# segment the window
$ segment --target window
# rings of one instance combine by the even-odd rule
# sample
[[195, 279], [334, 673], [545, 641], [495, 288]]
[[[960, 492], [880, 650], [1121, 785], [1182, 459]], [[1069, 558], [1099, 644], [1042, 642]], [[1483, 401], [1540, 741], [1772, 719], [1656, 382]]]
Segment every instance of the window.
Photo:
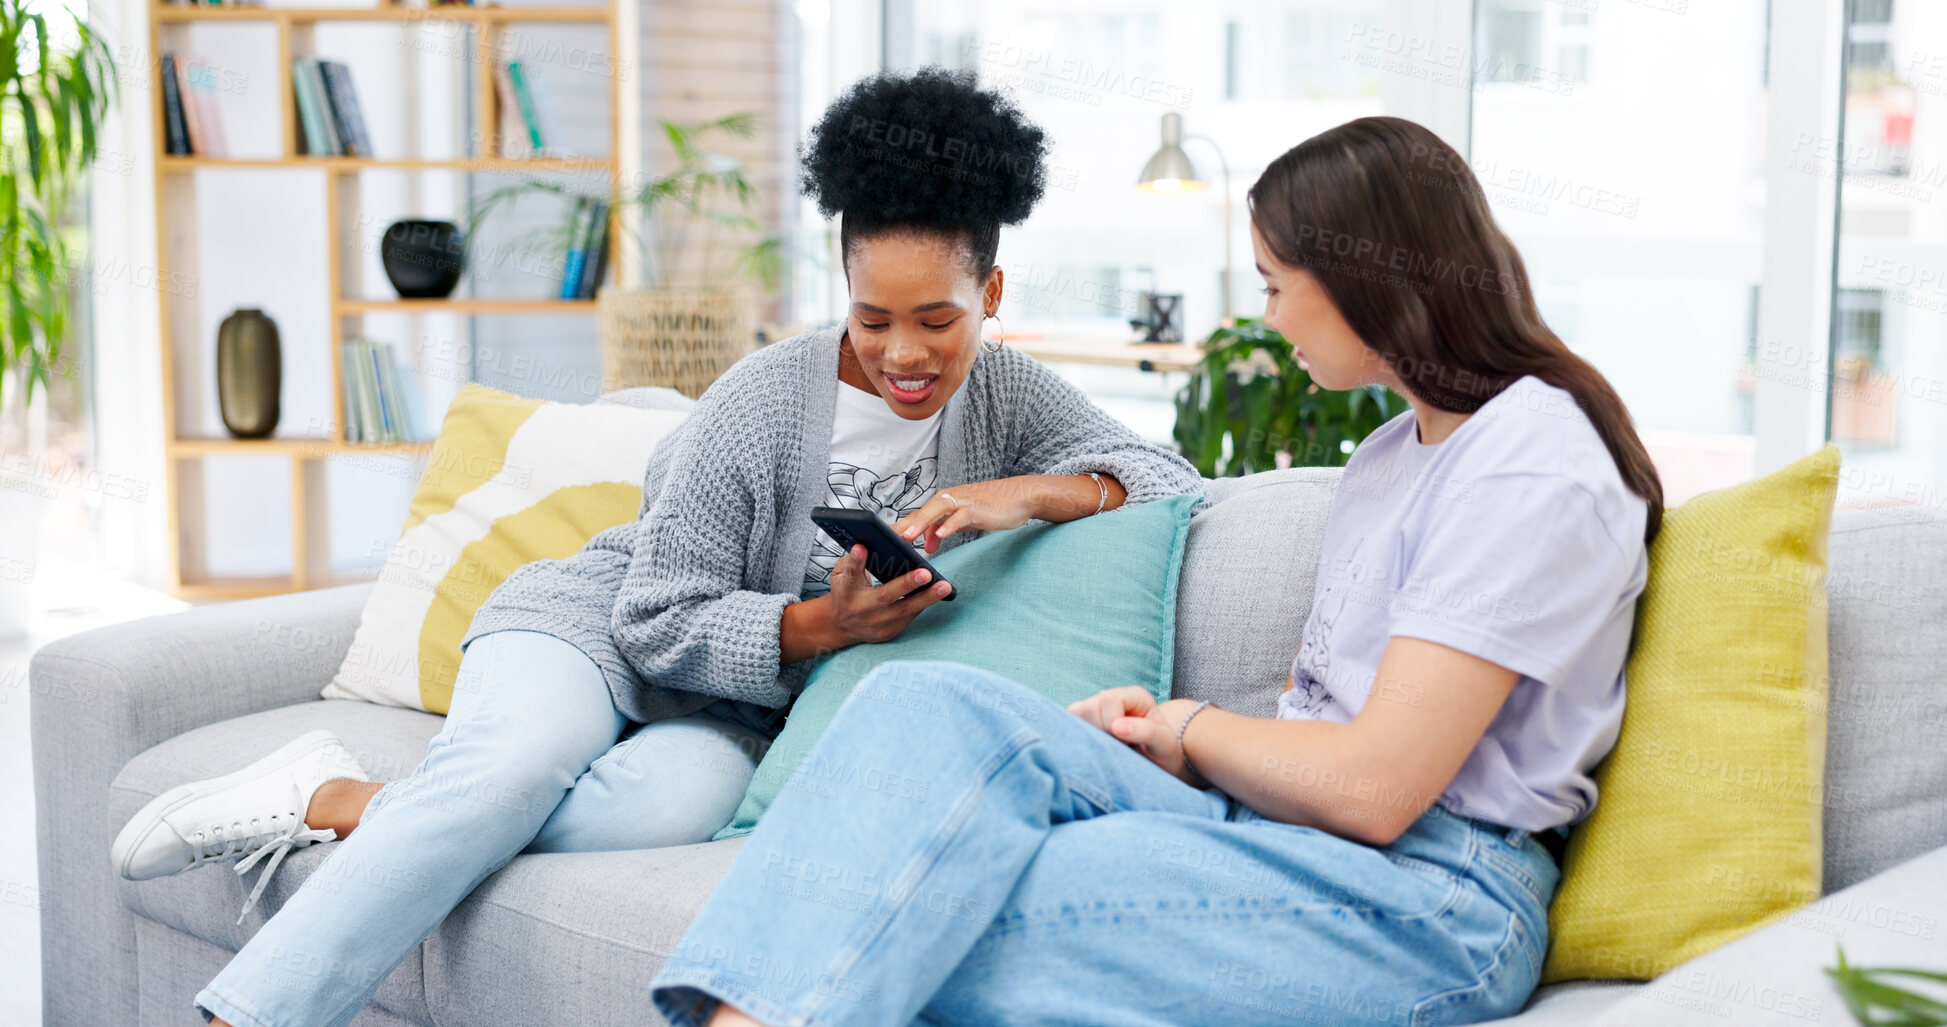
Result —
[[1476, 81], [1483, 83], [1526, 83], [1541, 79], [1570, 83], [1582, 82], [1587, 75], [1590, 10], [1549, 0], [1482, 0], [1477, 15], [1478, 27]]
[[[1214, 185], [1217, 155], [1197, 135], [1218, 139], [1231, 166], [1236, 313], [1253, 313], [1242, 192], [1271, 158], [1308, 135], [1359, 116], [1389, 112], [1421, 121], [1465, 150], [1502, 227], [1522, 250], [1544, 319], [1618, 387], [1660, 466], [1671, 502], [1780, 466], [1828, 434], [1847, 449], [1847, 470], [1938, 480], [1947, 455], [1947, 291], [1947, 42], [1947, 5], [1921, 0], [1850, 0], [1843, 47], [1817, 6], [1762, 0], [1468, 0], [1226, 0], [1199, 6], [1161, 0], [1099, 0], [1061, 7], [1010, 0], [970, 7], [883, 0], [886, 66], [904, 69], [938, 59], [1011, 89], [1055, 143], [1056, 185], [1030, 222], [1007, 235], [1009, 331], [1115, 334], [1145, 291], [1180, 295], [1189, 338], [1207, 333], [1219, 309], [1220, 193], [1151, 197], [1130, 188], [1168, 110], [1184, 115], [1188, 154]], [[1845, 61], [1844, 135], [1835, 134], [1842, 97], [1801, 72], [1821, 60]], [[1116, 86], [1152, 74], [1164, 102]], [[1842, 190], [1837, 241], [1825, 203]], [[1794, 76], [1771, 79], [1773, 50]]]
[[1753, 311], [1763, 248], [1764, 0], [1690, 5], [1684, 16], [1646, 4], [1604, 4], [1589, 11], [1530, 0], [1477, 0], [1476, 20], [1478, 64], [1473, 106], [1471, 160], [1500, 224], [1524, 255], [1539, 308], [1552, 328], [1617, 387], [1664, 473], [1671, 500], [1750, 475]]
[[1853, 73], [1887, 72], [1892, 70], [1891, 38], [1893, 5], [1892, 0], [1852, 0], [1845, 50], [1848, 70]]
[[1357, 36], [1361, 25], [1373, 23], [1377, 12], [1354, 5], [1325, 6], [1309, 5], [1287, 12], [1284, 19], [1282, 98], [1297, 100], [1344, 96], [1377, 96], [1380, 89], [1379, 68], [1346, 59], [1345, 41]]
[[1224, 99], [1229, 100], [1238, 99], [1238, 73], [1239, 25], [1234, 21], [1228, 21], [1226, 25], [1225, 45], [1226, 49], [1224, 70], [1225, 78]]
[[[108, 497], [103, 487], [95, 447], [93, 384], [97, 372], [92, 343], [93, 299], [98, 289], [144, 278], [145, 269], [118, 255], [98, 252], [89, 233], [89, 175], [78, 175], [56, 229], [66, 242], [68, 266], [52, 285], [68, 294], [68, 332], [46, 374], [46, 388], [36, 388], [33, 405], [24, 403], [24, 355], [20, 373], [6, 375], [0, 386], [0, 466], [13, 472], [0, 502], [38, 519], [40, 552], [28, 548], [35, 540], [0, 539], [0, 586], [34, 581], [36, 561], [46, 554], [64, 561], [92, 562], [99, 544], [94, 526]], [[46, 34], [58, 45], [76, 36], [71, 10], [52, 7], [42, 12], [49, 23]], [[103, 143], [97, 150], [95, 168], [126, 171], [134, 158]], [[20, 111], [11, 101], [0, 121], [9, 146], [18, 145]]]
[[1840, 289], [1837, 298], [1835, 337], [1836, 363], [1842, 367], [1848, 364], [1855, 365], [1861, 373], [1880, 370], [1880, 353], [1884, 292], [1876, 289]]
[[1010, 0], [978, 5], [945, 5], [893, 0], [887, 6], [885, 50], [891, 67], [909, 69], [931, 62], [974, 69], [985, 84], [1007, 88], [1053, 141], [1048, 192], [1033, 218], [1006, 236], [999, 261], [1009, 277], [1006, 329], [1126, 335], [1143, 290], [1182, 295], [1186, 334], [1199, 338], [1215, 325], [1221, 305], [1218, 269], [1223, 266], [1222, 175], [1217, 151], [1201, 138], [1185, 141], [1186, 151], [1212, 189], [1196, 194], [1157, 197], [1136, 189], [1137, 174], [1159, 145], [1162, 115], [1180, 113], [1188, 135], [1214, 138], [1231, 169], [1233, 302], [1239, 314], [1262, 308], [1255, 298], [1243, 192], [1271, 159], [1311, 134], [1355, 117], [1379, 113], [1383, 42], [1368, 43], [1361, 31], [1383, 22], [1383, 3], [1309, 0], [1236, 0], [1217, 9], [1153, 0], [1081, 7]]
[[[1246, 222], [1245, 191], [1272, 159], [1310, 135], [1360, 116], [1379, 114], [1386, 63], [1400, 59], [1387, 35], [1383, 0], [1233, 0], [1204, 5], [1158, 0], [1076, 5], [1010, 0], [958, 5], [886, 0], [887, 66], [905, 71], [930, 62], [975, 69], [984, 84], [1008, 89], [1053, 142], [1047, 193], [1033, 217], [1004, 236], [999, 261], [1007, 277], [1001, 315], [1008, 334], [1128, 339], [1147, 292], [1182, 296], [1177, 322], [1187, 340], [1205, 338], [1221, 318], [1224, 253], [1224, 161], [1229, 165], [1231, 298], [1237, 316], [1261, 313]], [[1152, 440], [1168, 441], [1175, 414], [1172, 396], [1182, 377], [1070, 365], [1058, 367], [1107, 410]], [[1137, 175], [1160, 144], [1162, 116], [1168, 112], [1184, 117], [1185, 149], [1209, 190], [1160, 196], [1137, 190]]]
[[1512, 69], [1540, 64], [1542, 12], [1535, 6], [1489, 1], [1477, 15], [1481, 25], [1480, 51], [1483, 59], [1479, 80], [1489, 82], [1511, 81]]
[[1922, 0], [1854, 0], [1845, 43], [1845, 127], [1839, 187], [1839, 244], [1834, 267], [1834, 315], [1829, 391], [1831, 438], [1844, 450], [1841, 502], [1854, 505], [1947, 504], [1947, 291], [1947, 109], [1947, 7]]

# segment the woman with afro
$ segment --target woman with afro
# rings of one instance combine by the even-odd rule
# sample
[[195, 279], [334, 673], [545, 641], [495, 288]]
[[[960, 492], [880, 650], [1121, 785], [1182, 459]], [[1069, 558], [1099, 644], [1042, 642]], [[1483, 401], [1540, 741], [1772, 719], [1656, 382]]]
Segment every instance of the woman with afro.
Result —
[[1032, 520], [1063, 522], [1202, 488], [1188, 463], [1145, 442], [1036, 361], [982, 336], [983, 321], [1001, 315], [1005, 278], [996, 263], [1001, 227], [1025, 220], [1044, 191], [1044, 133], [969, 75], [926, 71], [862, 80], [824, 114], [802, 151], [803, 189], [839, 221], [850, 304], [843, 324], [766, 346], [729, 369], [651, 456], [639, 521], [602, 533], [572, 558], [527, 564], [497, 588], [470, 627], [447, 722], [412, 775], [381, 787], [328, 731], [313, 732], [234, 774], [174, 788], [135, 816], [115, 843], [113, 857], [123, 875], [137, 881], [240, 856], [239, 873], [268, 854], [267, 876], [291, 847], [344, 839], [195, 1001], [206, 1017], [237, 1025], [342, 1024], [353, 1018], [397, 965], [482, 881], [518, 853], [648, 848], [705, 841], [728, 822], [816, 654], [895, 637], [949, 590], [920, 570], [877, 584], [866, 572], [863, 547], [841, 550], [809, 520], [818, 505], [870, 510], [932, 553]]

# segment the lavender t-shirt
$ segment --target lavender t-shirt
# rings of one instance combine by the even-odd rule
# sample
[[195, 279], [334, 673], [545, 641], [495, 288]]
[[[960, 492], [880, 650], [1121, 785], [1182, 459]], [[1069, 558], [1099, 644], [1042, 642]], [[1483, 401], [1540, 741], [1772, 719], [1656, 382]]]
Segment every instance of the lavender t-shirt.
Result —
[[1277, 717], [1349, 722], [1371, 697], [1420, 704], [1438, 683], [1377, 681], [1377, 666], [1391, 636], [1425, 639], [1475, 655], [1521, 674], [1511, 694], [1438, 803], [1452, 812], [1534, 832], [1581, 819], [1597, 801], [1590, 772], [1615, 743], [1624, 707], [1624, 668], [1636, 599], [1646, 581], [1645, 502], [1627, 489], [1600, 436], [1569, 393], [1526, 376], [1484, 405], [1441, 443], [1423, 444], [1411, 410], [1369, 435], [1349, 460], [1328, 521], [1314, 602], [1292, 670], [1293, 686], [1278, 699]]

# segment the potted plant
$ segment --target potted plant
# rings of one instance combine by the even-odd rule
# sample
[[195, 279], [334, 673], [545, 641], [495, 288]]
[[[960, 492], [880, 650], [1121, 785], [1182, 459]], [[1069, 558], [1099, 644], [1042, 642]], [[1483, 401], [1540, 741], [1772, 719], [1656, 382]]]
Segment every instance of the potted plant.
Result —
[[1344, 466], [1357, 443], [1408, 406], [1402, 397], [1379, 385], [1344, 391], [1321, 390], [1295, 361], [1292, 345], [1258, 319], [1240, 318], [1232, 326], [1220, 328], [1207, 339], [1202, 363], [1176, 397], [1177, 414], [1173, 436], [1181, 452], [1207, 477], [1234, 476], [1290, 466]]
[[[113, 58], [105, 41], [69, 10], [32, 0], [0, 0], [0, 283], [0, 417], [26, 423], [37, 390], [45, 390], [69, 329], [73, 297], [72, 237], [82, 230], [69, 222], [74, 191], [96, 154], [98, 134], [117, 86]], [[30, 453], [0, 456], [0, 636], [24, 631], [39, 523], [53, 489], [32, 470], [46, 461]]]
[[[1902, 968], [1867, 968], [1850, 964], [1839, 946], [1836, 966], [1825, 969], [1857, 1023], [1870, 1027], [1929, 1027], [1947, 1024], [1947, 973], [1936, 969]], [[1919, 987], [1900, 987], [1911, 982]]]
[[[749, 139], [756, 133], [755, 116], [738, 114], [698, 124], [659, 123], [676, 161], [670, 170], [640, 185], [603, 197], [625, 241], [639, 252], [640, 280], [600, 290], [597, 295], [605, 389], [664, 384], [696, 397], [730, 365], [753, 348], [756, 336], [754, 285], [767, 289], [776, 286], [784, 271], [783, 240], [762, 236], [763, 226], [750, 212], [759, 199], [740, 162], [709, 150], [712, 138]], [[575, 200], [580, 195], [572, 185], [530, 181], [491, 192], [475, 206], [472, 219], [476, 226], [501, 205], [540, 191]], [[537, 234], [541, 250], [565, 253], [576, 232], [571, 220]]]

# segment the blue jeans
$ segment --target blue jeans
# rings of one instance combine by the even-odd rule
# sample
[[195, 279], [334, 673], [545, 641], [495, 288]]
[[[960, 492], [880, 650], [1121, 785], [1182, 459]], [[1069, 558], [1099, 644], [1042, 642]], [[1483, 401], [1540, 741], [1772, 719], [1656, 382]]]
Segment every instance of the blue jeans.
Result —
[[373, 797], [357, 827], [194, 1001], [202, 1010], [242, 1027], [343, 1025], [353, 1019], [388, 975], [479, 883], [521, 852], [579, 852], [660, 847], [706, 841], [730, 819], [774, 734], [756, 708], [721, 700], [698, 715], [655, 723], [623, 736], [630, 723], [615, 709], [599, 666], [571, 644], [535, 631], [502, 631], [477, 638], [464, 653], [446, 723], [411, 776], [387, 785]]
[[1383, 850], [1261, 817], [1216, 789], [1197, 791], [1130, 748], [1017, 683], [958, 664], [895, 661], [867, 675], [757, 828], [650, 988], [655, 1007], [677, 1027], [701, 1023], [724, 1001], [769, 1025], [1322, 1023], [1453, 1024], [1501, 1017], [1519, 1010], [1537, 981], [1546, 942], [1546, 909], [1558, 876], [1551, 858], [1527, 833], [1432, 809]]

